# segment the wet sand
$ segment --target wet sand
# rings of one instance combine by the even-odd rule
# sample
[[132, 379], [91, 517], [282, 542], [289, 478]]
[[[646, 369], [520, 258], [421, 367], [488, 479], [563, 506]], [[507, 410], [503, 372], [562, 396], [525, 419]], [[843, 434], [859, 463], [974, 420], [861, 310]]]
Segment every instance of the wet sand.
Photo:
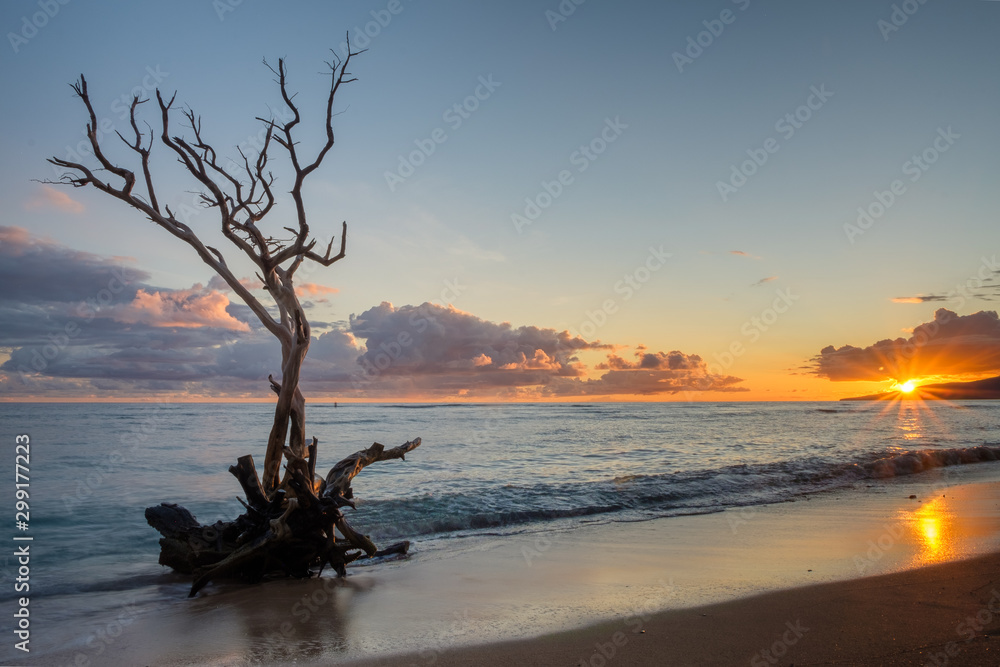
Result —
[[[421, 542], [409, 560], [352, 570], [347, 580], [276, 581], [259, 587], [211, 586], [195, 600], [178, 599], [142, 613], [99, 659], [103, 665], [256, 665], [394, 664], [401, 665], [532, 664], [542, 665], [749, 664], [926, 664], [933, 651], [945, 651], [946, 664], [1000, 664], [998, 617], [989, 607], [1000, 579], [1000, 465], [984, 464], [931, 472], [905, 481], [878, 482], [855, 490], [813, 496], [793, 502], [706, 515], [560, 528], [557, 524], [539, 532]], [[959, 626], [970, 613], [981, 627], [970, 642]], [[75, 646], [69, 648], [41, 664], [72, 664]]]
[[994, 555], [875, 577], [792, 589], [704, 607], [632, 616], [581, 629], [535, 639], [395, 658], [363, 661], [356, 665], [593, 665], [751, 665], [866, 665], [978, 665], [994, 667], [1000, 663], [1000, 555]]

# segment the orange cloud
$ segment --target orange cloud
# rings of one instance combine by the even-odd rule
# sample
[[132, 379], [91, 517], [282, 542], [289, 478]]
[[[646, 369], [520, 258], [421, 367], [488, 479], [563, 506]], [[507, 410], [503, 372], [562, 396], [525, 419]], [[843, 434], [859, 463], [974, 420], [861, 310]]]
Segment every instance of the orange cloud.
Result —
[[942, 295], [916, 295], [918, 296], [904, 297], [897, 297], [890, 299], [894, 303], [919, 304], [927, 302], [940, 301], [946, 301], [949, 297]]
[[71, 213], [77, 214], [82, 213], [85, 209], [84, 205], [74, 200], [65, 192], [52, 187], [48, 185], [42, 185], [41, 188], [37, 189], [34, 195], [25, 202], [24, 209], [31, 211], [48, 208], [54, 208]]
[[[523, 352], [518, 352], [516, 360], [499, 366], [499, 370], [551, 370], [553, 371], [561, 369], [565, 364], [559, 360], [549, 355], [543, 349], [535, 349], [533, 354], [530, 358]], [[480, 366], [485, 364], [478, 363], [475, 365]]]
[[[227, 282], [220, 276], [214, 274], [209, 281], [207, 287], [210, 290], [225, 292], [233, 291]], [[263, 288], [263, 283], [255, 277], [244, 277], [239, 279], [239, 283], [248, 290], [258, 290]]]
[[133, 324], [139, 323], [157, 327], [177, 327], [184, 328], [213, 327], [246, 332], [250, 330], [247, 324], [236, 319], [226, 311], [231, 301], [221, 292], [204, 290], [200, 284], [189, 290], [169, 292], [138, 290], [132, 303], [115, 308], [112, 318], [118, 321]]
[[339, 292], [339, 289], [313, 283], [304, 283], [295, 287], [296, 295], [300, 297], [305, 296], [317, 296], [325, 294], [334, 294]]
[[4, 249], [4, 254], [18, 256], [22, 256], [26, 254], [34, 244], [41, 244], [47, 241], [34, 236], [25, 228], [13, 226], [7, 227], [0, 227], [0, 243]]
[[949, 376], [1000, 371], [1000, 319], [995, 311], [984, 311], [962, 316], [941, 307], [935, 313], [934, 320], [915, 327], [910, 338], [885, 339], [863, 348], [847, 345], [840, 348], [828, 346], [812, 359], [811, 370], [813, 374], [835, 381], [880, 381], [892, 379], [900, 381], [931, 376]]
[[607, 361], [596, 365], [595, 370], [607, 371], [597, 379], [589, 379], [584, 382], [566, 384], [564, 391], [576, 391], [583, 395], [640, 395], [649, 396], [687, 392], [717, 391], [724, 392], [747, 392], [746, 388], [735, 386], [744, 381], [740, 378], [712, 373], [699, 355], [677, 351], [649, 353], [641, 344], [634, 353], [635, 361], [629, 361], [614, 353], [608, 354]]

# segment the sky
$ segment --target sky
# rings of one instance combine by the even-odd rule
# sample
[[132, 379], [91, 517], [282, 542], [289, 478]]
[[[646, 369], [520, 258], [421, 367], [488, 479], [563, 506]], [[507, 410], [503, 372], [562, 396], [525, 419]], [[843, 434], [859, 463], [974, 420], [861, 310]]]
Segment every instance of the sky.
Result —
[[[96, 190], [43, 183], [61, 176], [45, 158], [94, 159], [85, 153], [85, 109], [68, 84], [85, 74], [109, 153], [127, 164], [114, 131], [127, 132], [131, 96], [154, 97], [139, 116], [156, 130], [155, 89], [200, 115], [203, 135], [227, 159], [260, 148], [261, 121], [286, 114], [267, 63], [284, 57], [303, 118], [299, 143], [305, 151], [321, 142], [327, 59], [343, 55], [346, 38], [365, 51], [349, 63], [356, 79], [336, 95], [336, 146], [304, 187], [311, 228], [325, 241], [348, 223], [347, 258], [331, 267], [299, 271], [299, 284], [314, 331], [301, 385], [309, 400], [489, 401], [494, 400], [828, 400], [882, 391], [904, 382], [971, 379], [1000, 374], [998, 203], [1000, 3], [992, 0], [620, 2], [585, 0], [298, 2], [180, 0], [174, 3], [61, 0], [9, 1], [0, 6], [4, 32], [0, 140], [0, 400], [270, 400], [267, 374], [280, 375], [278, 347], [252, 314], [191, 249], [124, 204]], [[214, 212], [197, 206], [197, 184], [155, 144], [154, 175], [162, 197], [208, 242], [224, 244]], [[287, 196], [263, 224], [278, 232], [294, 219]], [[288, 192], [288, 173], [276, 165], [277, 189]]]

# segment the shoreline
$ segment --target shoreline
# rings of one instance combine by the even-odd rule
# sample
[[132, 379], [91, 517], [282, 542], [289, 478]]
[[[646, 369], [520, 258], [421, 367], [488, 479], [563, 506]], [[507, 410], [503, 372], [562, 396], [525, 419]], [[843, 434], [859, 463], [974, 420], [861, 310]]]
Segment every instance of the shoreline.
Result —
[[[281, 580], [254, 587], [225, 584], [211, 587], [192, 601], [184, 598], [189, 580], [166, 574], [159, 585], [161, 601], [146, 607], [99, 660], [105, 665], [355, 665], [528, 664], [602, 664], [591, 656], [610, 641], [621, 664], [664, 664], [650, 656], [675, 655], [673, 664], [748, 664], [755, 645], [761, 650], [773, 644], [794, 610], [825, 606], [844, 614], [837, 629], [835, 614], [803, 623], [812, 630], [795, 651], [823, 643], [812, 638], [838, 632], [873, 651], [882, 644], [869, 630], [889, 612], [863, 578], [871, 576], [902, 577], [904, 593], [893, 593], [898, 617], [881, 632], [909, 641], [895, 626], [932, 629], [945, 621], [912, 611], [913, 605], [937, 605], [946, 620], [938, 640], [954, 633], [953, 611], [968, 611], [957, 598], [943, 607], [936, 602], [939, 592], [919, 583], [933, 567], [952, 568], [950, 593], [975, 580], [983, 591], [970, 586], [963, 594], [991, 592], [1000, 564], [1000, 464], [954, 467], [803, 497], [794, 502], [748, 507], [711, 514], [657, 518], [644, 521], [577, 524], [567, 528], [549, 525], [535, 531], [423, 541], [409, 559], [352, 569], [347, 579]], [[42, 664], [72, 664], [82, 649], [51, 637], [63, 649], [39, 656]], [[813, 664], [825, 664], [821, 654], [804, 653]], [[763, 600], [769, 600], [769, 615], [754, 609]], [[837, 600], [849, 600], [862, 611], [857, 613]], [[864, 628], [843, 624], [866, 618]]]
[[[895, 480], [865, 500], [838, 492], [806, 502], [765, 506], [748, 515], [726, 512], [734, 536], [754, 522], [763, 520], [770, 548], [751, 538], [743, 550], [730, 544], [722, 557], [706, 549], [698, 567], [721, 575], [741, 553], [755, 552], [745, 571], [759, 571], [763, 561], [772, 561], [784, 584], [775, 587], [765, 571], [755, 586], [741, 593], [731, 588], [723, 600], [692, 604], [681, 588], [694, 585], [689, 571], [667, 581], [669, 609], [640, 595], [632, 609], [613, 618], [533, 637], [372, 657], [344, 663], [357, 667], [403, 665], [605, 665], [829, 665], [1000, 665], [1000, 486], [995, 465], [985, 470], [943, 471], [937, 480]], [[846, 532], [844, 523], [823, 523], [832, 512], [858, 525]], [[849, 559], [854, 569], [831, 567], [860, 546]], [[870, 523], [882, 512], [885, 520], [878, 531]], [[816, 561], [817, 567], [801, 569], [807, 561]], [[806, 548], [818, 540], [820, 548]]]
[[776, 591], [706, 606], [636, 614], [611, 621], [536, 638], [442, 650], [438, 652], [374, 658], [344, 663], [355, 667], [434, 664], [442, 667], [472, 665], [680, 665], [846, 665], [997, 665], [1000, 661], [1000, 551], [968, 560], [932, 565], [895, 573]]

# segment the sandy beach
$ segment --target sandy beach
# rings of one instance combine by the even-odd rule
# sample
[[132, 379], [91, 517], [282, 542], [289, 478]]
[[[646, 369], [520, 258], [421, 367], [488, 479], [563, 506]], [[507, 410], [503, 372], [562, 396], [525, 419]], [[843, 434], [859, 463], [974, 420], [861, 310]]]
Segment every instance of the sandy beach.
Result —
[[813, 585], [714, 605], [647, 615], [643, 614], [529, 641], [513, 642], [397, 658], [362, 661], [355, 665], [613, 665], [864, 665], [971, 665], [996, 666], [1000, 659], [1000, 555], [994, 554], [974, 559], [852, 581]]
[[[995, 550], [1000, 522], [1000, 482], [979, 482], [939, 489], [927, 484], [915, 499], [888, 493], [884, 497], [842, 508], [843, 497], [817, 499], [804, 506], [770, 507], [727, 522], [738, 531], [758, 519], [769, 536], [759, 543], [755, 537], [730, 550], [708, 549], [701, 560], [692, 552], [689, 561], [700, 561], [698, 568], [733, 586], [732, 575], [741, 570], [760, 587], [775, 585], [784, 576], [794, 588], [712, 604], [652, 613], [657, 603], [638, 594], [632, 612], [603, 623], [534, 639], [360, 661], [357, 665], [663, 665], [1000, 665], [1000, 554]], [[690, 604], [678, 581], [698, 581], [695, 573], [685, 570], [660, 587], [664, 598]], [[813, 576], [817, 579], [851, 577], [841, 565], [852, 548], [859, 550], [848, 558], [857, 573], [890, 572], [821, 584], [799, 585]], [[870, 524], [881, 509], [888, 520], [880, 526]], [[671, 567], [678, 562], [668, 555], [663, 564]], [[707, 590], [709, 574], [700, 585]]]
[[[419, 543], [409, 560], [352, 569], [347, 580], [275, 581], [261, 587], [211, 586], [195, 600], [178, 599], [137, 617], [99, 658], [104, 665], [377, 665], [531, 664], [535, 665], [672, 664], [684, 665], [775, 664], [997, 664], [1000, 593], [1000, 480], [993, 464], [932, 471], [916, 479], [894, 480], [859, 489], [811, 496], [798, 501], [711, 514], [626, 523], [603, 523], [498, 537], [483, 536]], [[91, 647], [79, 645], [37, 664], [72, 664], [80, 655], [93, 660]]]

